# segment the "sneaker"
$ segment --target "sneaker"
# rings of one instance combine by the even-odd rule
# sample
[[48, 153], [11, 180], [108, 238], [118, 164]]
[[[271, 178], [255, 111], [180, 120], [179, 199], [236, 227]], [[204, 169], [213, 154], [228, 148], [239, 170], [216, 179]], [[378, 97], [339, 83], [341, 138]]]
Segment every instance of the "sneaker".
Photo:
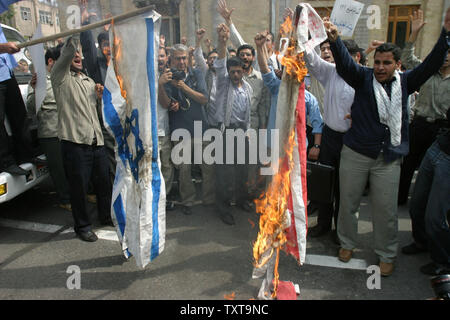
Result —
[[428, 251], [426, 247], [424, 246], [419, 245], [415, 242], [412, 243], [402, 248], [401, 251], [404, 254], [408, 255], [412, 255], [420, 253], [427, 252]]
[[432, 262], [430, 263], [425, 265], [420, 268], [420, 271], [425, 274], [428, 275], [432, 276], [448, 274], [450, 273], [450, 266], [445, 266]]

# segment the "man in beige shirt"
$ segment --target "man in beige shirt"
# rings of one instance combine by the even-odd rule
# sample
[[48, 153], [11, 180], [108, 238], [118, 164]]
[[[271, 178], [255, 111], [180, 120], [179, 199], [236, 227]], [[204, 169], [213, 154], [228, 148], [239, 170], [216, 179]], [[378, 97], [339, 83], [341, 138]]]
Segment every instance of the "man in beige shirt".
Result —
[[[446, 117], [447, 110], [450, 106], [450, 55], [448, 54], [439, 71], [432, 76], [420, 89], [418, 97], [415, 103], [413, 119], [410, 125], [410, 149], [409, 153], [405, 158], [402, 165], [401, 171], [398, 200], [399, 205], [406, 204], [412, 179], [415, 171], [420, 165], [429, 147], [433, 144], [440, 129], [447, 126]], [[409, 40], [405, 44], [401, 58], [402, 63], [407, 69], [411, 69], [419, 65], [422, 61], [414, 55], [415, 48], [414, 44], [421, 30], [425, 24], [423, 20], [423, 12], [419, 9], [411, 18], [411, 34]]]
[[92, 242], [97, 240], [97, 236], [92, 232], [90, 219], [87, 210], [87, 203], [86, 194], [91, 175], [93, 179], [97, 200], [99, 220], [102, 225], [112, 225], [110, 214], [112, 187], [109, 177], [108, 163], [97, 107], [101, 100], [103, 86], [96, 84], [93, 80], [82, 73], [82, 63], [80, 41], [80, 35], [78, 34], [69, 38], [63, 48], [60, 56], [53, 68], [51, 74], [51, 80], [58, 109], [58, 137], [61, 141], [64, 165], [69, 185], [72, 210], [74, 221], [74, 230], [81, 240]]
[[[63, 164], [61, 148], [61, 143], [58, 138], [58, 112], [54, 94], [50, 78], [50, 73], [60, 54], [60, 48], [48, 48], [45, 54], [45, 59], [47, 71], [46, 80], [46, 95], [37, 113], [38, 129], [37, 127], [39, 143], [45, 153], [48, 164], [49, 172], [59, 198], [59, 206], [64, 209], [71, 210], [69, 188], [66, 177]], [[28, 88], [27, 102], [27, 108], [30, 113], [36, 115], [36, 94], [35, 90], [38, 76], [34, 73]]]

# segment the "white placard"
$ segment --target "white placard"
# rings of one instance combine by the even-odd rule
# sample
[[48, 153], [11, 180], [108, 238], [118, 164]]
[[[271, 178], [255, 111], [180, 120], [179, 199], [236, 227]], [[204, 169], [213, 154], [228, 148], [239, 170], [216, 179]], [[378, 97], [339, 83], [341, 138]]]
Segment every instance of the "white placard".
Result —
[[336, 25], [342, 36], [350, 37], [352, 36], [359, 18], [361, 14], [365, 4], [352, 0], [337, 0], [333, 8], [330, 19], [333, 24]]
[[[46, 69], [44, 48], [43, 43], [28, 47], [31, 56], [34, 69], [34, 71], [37, 75], [37, 78], [35, 90], [36, 114], [40, 110], [43, 100], [45, 99], [46, 93], [47, 82], [46, 77], [47, 71]], [[41, 25], [39, 24], [31, 40], [42, 38], [42, 34]]]

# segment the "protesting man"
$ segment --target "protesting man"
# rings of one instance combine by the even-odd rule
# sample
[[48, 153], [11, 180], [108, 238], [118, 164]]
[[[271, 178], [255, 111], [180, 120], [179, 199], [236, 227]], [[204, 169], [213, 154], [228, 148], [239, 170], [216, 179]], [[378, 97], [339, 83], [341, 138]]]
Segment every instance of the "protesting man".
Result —
[[337, 27], [326, 19], [325, 25], [338, 73], [347, 83], [355, 89], [355, 98], [352, 108], [352, 125], [344, 137], [344, 145], [341, 153], [340, 174], [340, 184], [341, 192], [338, 225], [337, 231], [341, 245], [338, 256], [341, 261], [348, 262], [352, 257], [353, 251], [357, 245], [358, 210], [367, 180], [370, 179], [370, 202], [373, 210], [374, 244], [375, 253], [379, 256], [381, 275], [388, 276], [392, 274], [398, 247], [398, 231], [397, 200], [401, 158], [407, 154], [409, 145], [408, 124], [409, 115], [407, 108], [408, 95], [415, 91], [440, 68], [449, 47], [446, 38], [450, 29], [450, 18], [445, 24], [438, 42], [424, 62], [411, 71], [400, 74], [395, 70], [399, 67], [400, 49], [392, 44], [385, 43], [378, 47], [375, 52], [373, 69], [358, 65], [351, 57], [339, 36]]
[[[31, 137], [28, 131], [27, 114], [20, 90], [12, 70], [18, 65], [12, 54], [20, 51], [16, 44], [7, 41], [1, 27], [0, 28], [0, 172], [4, 171], [14, 175], [27, 175], [27, 171], [20, 168], [17, 164], [23, 162], [32, 160], [33, 152], [31, 144]], [[8, 116], [8, 120], [11, 127], [13, 145], [10, 144], [9, 138], [4, 123], [6, 114]], [[16, 158], [13, 154], [16, 153]]]
[[[46, 156], [48, 162], [49, 172], [60, 200], [59, 206], [71, 211], [69, 188], [64, 169], [61, 147], [61, 143], [58, 138], [58, 110], [50, 78], [50, 74], [53, 67], [60, 55], [60, 48], [49, 48], [45, 54], [45, 61], [47, 69], [46, 82], [46, 95], [37, 114], [38, 126], [38, 134], [39, 142]], [[28, 89], [27, 104], [28, 109], [35, 114], [36, 105], [36, 97], [35, 90], [38, 76], [34, 73]]]
[[[179, 44], [175, 44], [171, 50], [170, 55], [170, 65], [171, 69], [167, 69], [160, 77], [158, 98], [162, 107], [169, 109], [169, 125], [171, 134], [178, 129], [183, 129], [190, 134], [189, 141], [179, 141], [187, 146], [181, 150], [184, 152], [187, 148], [192, 152], [196, 138], [203, 138], [194, 136], [194, 123], [201, 124], [202, 128], [201, 135], [208, 127], [203, 107], [207, 102], [205, 80], [200, 71], [195, 69], [188, 69], [188, 49], [185, 45]], [[196, 198], [196, 190], [192, 178], [191, 171], [192, 161], [190, 156], [188, 160], [178, 165], [179, 169], [179, 190], [181, 198], [182, 212], [187, 215], [192, 214], [192, 207]], [[214, 191], [214, 169], [212, 165], [208, 165], [203, 162], [201, 163], [202, 179], [203, 205], [209, 205], [213, 204], [215, 200]]]
[[[253, 90], [249, 83], [243, 79], [244, 72], [243, 63], [239, 58], [234, 57], [226, 61], [226, 44], [229, 39], [230, 34], [229, 29], [226, 25], [222, 24], [217, 27], [219, 45], [218, 48], [219, 55], [214, 65], [217, 73], [217, 94], [216, 105], [217, 111], [215, 117], [218, 121], [223, 134], [223, 143], [224, 149], [223, 158], [225, 162], [227, 152], [233, 152], [234, 156], [233, 160], [233, 164], [220, 164], [216, 165], [217, 186], [217, 204], [220, 217], [224, 223], [231, 225], [235, 223], [229, 207], [227, 205], [233, 192], [235, 192], [237, 205], [242, 207], [247, 199], [245, 187], [248, 173], [247, 168], [247, 145], [248, 141], [247, 136], [244, 140], [244, 145], [238, 144], [239, 140], [233, 135], [230, 142], [226, 137], [226, 130], [229, 129], [233, 130], [238, 135], [240, 131], [242, 134], [250, 128], [250, 119], [251, 105]], [[244, 164], [237, 163], [238, 154], [244, 158], [245, 162]]]
[[[446, 126], [446, 113], [450, 106], [450, 57], [449, 54], [439, 70], [421, 87], [414, 109], [415, 114], [410, 125], [410, 152], [405, 158], [401, 167], [401, 171], [398, 202], [400, 206], [407, 203], [409, 191], [414, 172], [419, 166], [429, 147], [433, 144], [440, 129]], [[407, 69], [411, 69], [423, 62], [414, 55], [414, 44], [420, 32], [425, 24], [423, 20], [423, 12], [419, 9], [411, 18], [411, 34], [403, 49], [401, 59], [402, 63]], [[420, 251], [421, 248], [410, 247], [405, 249], [406, 253], [416, 251]]]
[[61, 55], [53, 67], [51, 74], [51, 80], [56, 102], [58, 106], [58, 137], [61, 141], [64, 165], [69, 185], [72, 210], [75, 224], [74, 229], [77, 235], [84, 241], [92, 242], [97, 240], [97, 236], [92, 231], [91, 222], [88, 214], [86, 194], [89, 182], [92, 174], [97, 198], [98, 214], [102, 225], [112, 225], [110, 214], [111, 208], [112, 186], [109, 176], [109, 169], [102, 131], [98, 114], [98, 110], [104, 88], [82, 73], [82, 64], [80, 42], [80, 35], [76, 34], [68, 39], [62, 50]]

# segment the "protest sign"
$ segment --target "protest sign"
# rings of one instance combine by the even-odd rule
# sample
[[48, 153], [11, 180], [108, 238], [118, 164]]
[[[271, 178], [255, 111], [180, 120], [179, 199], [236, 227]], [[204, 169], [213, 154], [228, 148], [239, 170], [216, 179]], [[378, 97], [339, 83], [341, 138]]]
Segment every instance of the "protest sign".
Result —
[[350, 37], [352, 36], [359, 18], [363, 10], [364, 4], [353, 0], [337, 0], [333, 8], [330, 19], [333, 24], [336, 25], [342, 36]]

